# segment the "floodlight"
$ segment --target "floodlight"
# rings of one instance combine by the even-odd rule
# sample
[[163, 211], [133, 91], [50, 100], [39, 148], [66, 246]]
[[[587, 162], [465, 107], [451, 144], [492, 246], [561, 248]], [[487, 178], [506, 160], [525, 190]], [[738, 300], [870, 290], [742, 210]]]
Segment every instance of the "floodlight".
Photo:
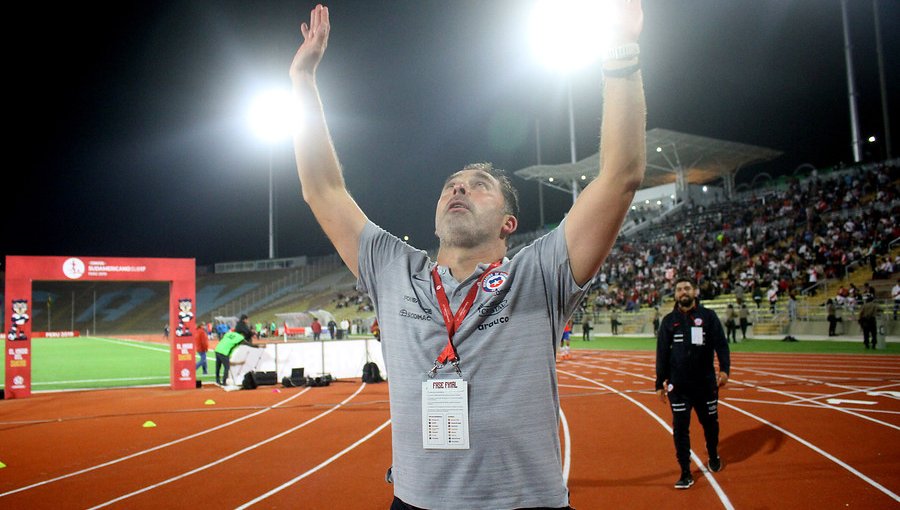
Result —
[[533, 51], [540, 61], [549, 67], [563, 71], [569, 71], [588, 65], [599, 58], [606, 46], [613, 22], [613, 12], [610, 0], [539, 0], [536, 4], [531, 16], [530, 25]]
[[277, 142], [286, 138], [291, 135], [297, 122], [298, 116], [296, 103], [289, 91], [282, 89], [272, 89], [262, 93], [255, 98], [251, 104], [248, 115], [248, 120], [251, 128], [258, 137], [269, 143]]

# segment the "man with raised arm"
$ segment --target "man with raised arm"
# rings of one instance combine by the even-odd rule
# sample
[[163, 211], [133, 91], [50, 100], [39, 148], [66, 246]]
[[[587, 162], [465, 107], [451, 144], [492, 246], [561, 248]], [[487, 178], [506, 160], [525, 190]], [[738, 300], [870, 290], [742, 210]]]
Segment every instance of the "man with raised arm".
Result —
[[300, 26], [304, 41], [296, 53], [290, 71], [295, 96], [304, 115], [304, 124], [295, 137], [296, 160], [304, 198], [349, 269], [358, 277], [358, 289], [369, 294], [378, 314], [389, 384], [392, 425], [394, 509], [488, 508], [492, 509], [569, 508], [569, 497], [562, 471], [559, 433], [559, 403], [554, 348], [563, 328], [612, 247], [645, 168], [645, 104], [636, 44], [644, 21], [640, 1], [615, 0], [619, 16], [615, 43], [604, 62], [604, 115], [601, 131], [601, 163], [597, 178], [586, 187], [559, 227], [520, 251], [512, 260], [506, 258], [507, 240], [517, 229], [518, 197], [508, 179], [486, 163], [469, 165], [449, 176], [439, 196], [435, 213], [435, 230], [441, 244], [435, 261], [379, 228], [366, 217], [349, 194], [328, 131], [316, 83], [316, 71], [327, 45], [330, 29], [329, 10], [319, 4], [311, 13], [309, 24]]

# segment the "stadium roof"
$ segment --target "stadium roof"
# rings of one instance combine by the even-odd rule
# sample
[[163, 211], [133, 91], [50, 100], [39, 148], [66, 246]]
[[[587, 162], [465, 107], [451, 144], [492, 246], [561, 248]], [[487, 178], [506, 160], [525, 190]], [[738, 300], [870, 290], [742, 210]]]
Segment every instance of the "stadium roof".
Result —
[[[647, 132], [647, 167], [642, 187], [649, 187], [676, 182], [676, 167], [683, 166], [688, 184], [704, 184], [734, 175], [740, 168], [774, 159], [783, 153], [772, 149], [656, 128]], [[546, 183], [550, 178], [563, 183], [577, 180], [586, 182], [595, 178], [601, 155], [597, 153], [577, 162], [553, 165], [535, 165], [513, 172], [519, 177], [528, 180], [540, 180]], [[557, 187], [566, 191], [569, 187], [562, 184]]]

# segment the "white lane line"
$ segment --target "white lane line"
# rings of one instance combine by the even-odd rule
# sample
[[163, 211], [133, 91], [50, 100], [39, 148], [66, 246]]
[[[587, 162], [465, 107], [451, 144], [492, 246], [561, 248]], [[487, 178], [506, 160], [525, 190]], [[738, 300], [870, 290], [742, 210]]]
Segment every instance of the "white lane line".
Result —
[[260, 496], [237, 507], [236, 510], [242, 510], [263, 500], [281, 491], [320, 470], [371, 438], [392, 422], [389, 419], [362, 438], [317, 466]]
[[[661, 425], [669, 434], [673, 433], [671, 427], [659, 416], [644, 405], [631, 397], [609, 386], [571, 372], [556, 370], [561, 373], [581, 379], [604, 388], [624, 398], [632, 403], [649, 415]], [[708, 471], [700, 458], [691, 449], [691, 458], [707, 479], [718, 496], [724, 507], [729, 510], [734, 510], [734, 507], [721, 487], [717, 482], [711, 472]], [[619, 371], [626, 375], [633, 375], [623, 371]]]
[[875, 387], [868, 387], [864, 388], [831, 382], [823, 381], [802, 376], [786, 374], [764, 370], [741, 367], [740, 369], [744, 371], [748, 371], [758, 375], [762, 375], [815, 384], [823, 386], [847, 390], [847, 393], [834, 394], [833, 396], [842, 395], [852, 393], [856, 393], [892, 387], [896, 387], [899, 383], [893, 382]]
[[800, 402], [807, 401], [815, 403], [822, 407], [854, 416], [881, 425], [900, 431], [900, 426], [880, 420], [855, 412], [851, 410], [839, 407], [815, 400], [805, 399], [795, 394], [761, 386], [749, 385], [738, 380], [734, 380], [735, 384], [740, 384], [754, 387], [758, 390], [770, 393], [774, 393], [794, 399], [793, 402]]
[[[854, 416], [862, 419], [900, 431], [900, 426], [870, 417], [850, 410], [835, 406], [815, 400], [805, 399], [794, 392], [787, 392], [749, 382], [750, 381], [743, 382], [737, 379], [729, 379], [729, 383], [755, 388], [758, 391], [766, 393], [773, 393], [788, 397], [797, 401], [808, 401], [816, 403], [820, 406], [829, 409]], [[652, 377], [644, 376], [636, 373], [631, 373], [630, 375], [652, 381], [656, 380]], [[623, 372], [621, 370], [606, 366], [606, 370], [614, 372]], [[629, 363], [643, 367], [646, 365], [635, 362]], [[738, 368], [739, 372], [746, 369]], [[751, 372], [759, 372], [754, 370], [748, 370]], [[765, 375], [776, 375], [778, 374], [767, 374]], [[594, 366], [586, 365], [592, 368]], [[783, 376], [787, 378], [792, 376]]]
[[[773, 405], [777, 406], [800, 407], [821, 409], [822, 406], [816, 403], [802, 403], [794, 402], [774, 401], [757, 399], [741, 398], [730, 396], [726, 399], [730, 402], [740, 402]], [[870, 413], [875, 413], [895, 415], [900, 415], [900, 411], [885, 410], [862, 408], [850, 408], [854, 410]], [[733, 391], [737, 388], [732, 388], [728, 391]]]
[[[262, 495], [237, 507], [236, 510], [243, 510], [287, 488], [328, 465], [372, 437], [389, 424], [389, 420], [359, 440], [314, 468], [298, 476]], [[563, 475], [564, 483], [567, 484], [569, 476], [571, 464], [571, 438], [569, 426], [562, 409], [560, 409], [560, 417], [563, 433], [565, 445], [563, 457]]]
[[805, 440], [793, 433], [764, 419], [726, 402], [720, 400], [719, 403], [773, 428], [804, 445], [847, 470], [847, 471], [865, 481], [894, 500], [900, 503], [900, 497], [896, 494], [843, 461], [825, 451], [813, 444]]
[[[852, 388], [847, 391], [836, 393], [822, 395], [818, 398], [826, 399], [843, 397], [849, 395], [865, 394], [871, 396], [878, 396], [870, 392], [874, 392], [885, 388], [896, 387], [895, 383], [890, 385], [860, 388]], [[804, 401], [807, 399], [803, 399], [799, 401]]]
[[[783, 428], [772, 423], [747, 411], [745, 411], [719, 398], [719, 403], [726, 406], [773, 428], [792, 438], [828, 459], [837, 464], [884, 493], [900, 503], [900, 497], [864, 474], [855, 469], [851, 466], [818, 447]], [[821, 407], [825, 407], [834, 409], [868, 419], [868, 417], [861, 415], [825, 404], [819, 403]], [[636, 377], [651, 380], [651, 378], [632, 373]], [[620, 370], [610, 368], [609, 370], [618, 371]], [[738, 384], [744, 384], [739, 382], [734, 381]], [[735, 380], [729, 380], [730, 383]]]
[[578, 385], [566, 384], [559, 384], [558, 386], [561, 388], [568, 388], [581, 389], [590, 390], [595, 392], [599, 392], [600, 390], [599, 389], [595, 387]]
[[0, 494], [0, 498], [37, 487], [106, 467], [137, 457], [205, 435], [269, 411], [282, 405], [302, 395], [312, 388], [307, 387], [306, 389], [283, 401], [248, 415], [182, 438], [166, 443], [123, 457], [64, 475], [6, 492]]
[[362, 383], [360, 387], [351, 395], [341, 402], [332, 407], [326, 411], [298, 425], [278, 434], [209, 463], [181, 474], [113, 499], [87, 509], [92, 510], [102, 508], [137, 495], [147, 492], [176, 481], [187, 477], [215, 466], [274, 441], [310, 424], [333, 412], [341, 407], [354, 398], [366, 387], [366, 383]]
[[565, 445], [563, 456], [563, 476], [564, 484], [567, 485], [571, 466], [571, 438], [570, 431], [566, 417], [561, 407], [560, 407], [559, 411], [561, 424], [562, 426]]

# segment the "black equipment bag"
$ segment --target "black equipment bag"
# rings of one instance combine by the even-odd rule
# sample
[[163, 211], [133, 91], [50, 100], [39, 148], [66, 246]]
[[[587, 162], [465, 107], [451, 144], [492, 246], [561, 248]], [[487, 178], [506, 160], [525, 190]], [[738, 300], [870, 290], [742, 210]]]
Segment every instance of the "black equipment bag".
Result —
[[275, 385], [277, 382], [277, 376], [276, 372], [272, 371], [253, 371], [252, 376], [253, 380], [257, 386], [262, 385]]
[[378, 383], [384, 381], [380, 374], [380, 369], [376, 363], [371, 361], [364, 364], [362, 372], [362, 382], [367, 383]]
[[306, 386], [314, 387], [318, 387], [329, 386], [332, 381], [332, 378], [330, 374], [324, 374], [324, 375], [306, 378]]
[[290, 377], [284, 377], [282, 380], [282, 385], [286, 387], [300, 387], [305, 386], [306, 382], [304, 375], [304, 367], [294, 368], [292, 369]]
[[243, 380], [242, 385], [241, 385], [243, 389], [256, 389], [257, 385], [252, 372], [247, 372], [249, 373], [245, 373]]

